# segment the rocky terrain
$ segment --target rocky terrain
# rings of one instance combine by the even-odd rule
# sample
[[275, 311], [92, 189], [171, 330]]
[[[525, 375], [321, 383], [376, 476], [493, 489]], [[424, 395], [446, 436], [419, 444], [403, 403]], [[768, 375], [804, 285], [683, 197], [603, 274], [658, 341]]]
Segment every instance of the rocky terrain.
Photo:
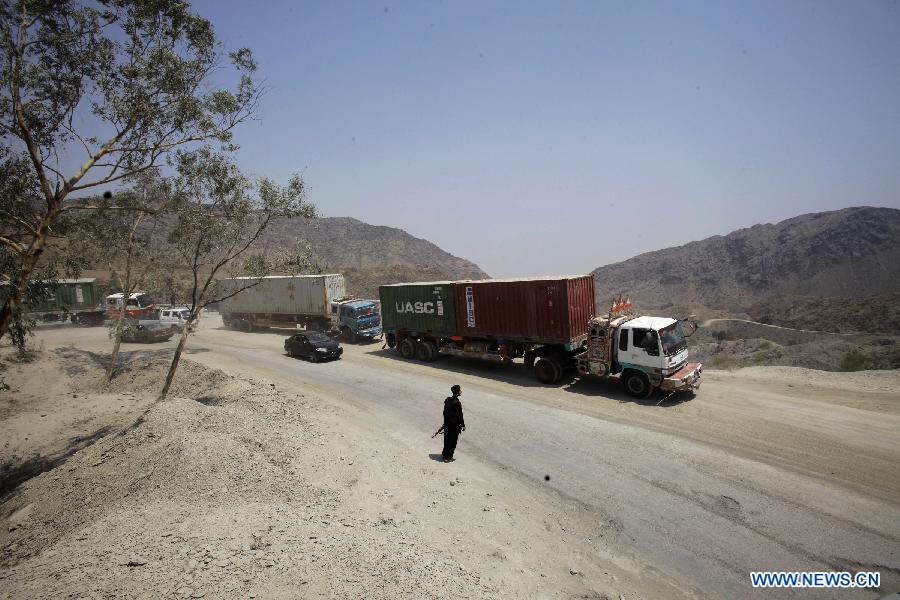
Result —
[[724, 367], [756, 365], [783, 365], [832, 370], [900, 367], [900, 209], [857, 207], [836, 211], [803, 215], [774, 224], [763, 224], [680, 246], [651, 252], [594, 270], [597, 298], [600, 304], [619, 294], [631, 294], [639, 310], [664, 312], [678, 316], [697, 314], [702, 321], [714, 318], [734, 318], [794, 329], [859, 335], [838, 336], [820, 335], [812, 339], [800, 333], [786, 338], [778, 329], [724, 321], [696, 336], [698, 356]]
[[783, 296], [828, 297], [851, 297], [892, 294], [900, 289], [900, 209], [858, 207], [836, 211], [803, 215], [774, 224], [759, 225], [676, 247], [643, 254], [619, 263], [604, 266], [594, 270], [598, 298], [607, 299], [619, 293], [631, 293], [644, 307], [651, 308], [691, 305], [734, 312], [747, 311], [760, 304]]
[[298, 236], [309, 243], [318, 260], [320, 270], [340, 272], [346, 275], [350, 292], [361, 297], [377, 297], [377, 285], [407, 281], [454, 279], [481, 279], [489, 277], [478, 266], [467, 260], [451, 255], [429, 241], [415, 237], [399, 228], [371, 225], [349, 217], [326, 217], [312, 220], [286, 220], [273, 223], [261, 243], [270, 247], [291, 244]]

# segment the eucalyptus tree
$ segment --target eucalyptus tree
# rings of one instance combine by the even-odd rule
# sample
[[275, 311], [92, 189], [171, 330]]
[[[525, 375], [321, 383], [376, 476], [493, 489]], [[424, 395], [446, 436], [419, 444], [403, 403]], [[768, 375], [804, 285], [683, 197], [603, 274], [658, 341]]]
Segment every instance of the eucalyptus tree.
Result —
[[26, 343], [36, 323], [27, 312], [27, 307], [39, 305], [55, 292], [55, 281], [62, 275], [77, 277], [85, 263], [83, 254], [76, 249], [63, 244], [58, 244], [59, 238], [67, 229], [68, 223], [60, 222], [48, 237], [48, 246], [52, 246], [54, 251], [44, 256], [40, 264], [36, 265], [33, 277], [23, 289], [16, 289], [10, 283], [19, 269], [21, 253], [30, 239], [20, 223], [30, 214], [41, 201], [37, 180], [24, 157], [11, 156], [0, 149], [0, 303], [4, 303], [14, 292], [19, 300], [10, 312], [7, 332], [20, 356], [26, 356]]
[[114, 201], [104, 198], [89, 199], [84, 203], [90, 206], [90, 210], [79, 211], [69, 220], [72, 232], [68, 240], [70, 245], [80, 247], [85, 259], [96, 269], [102, 267], [110, 272], [110, 281], [123, 295], [123, 304], [111, 326], [113, 348], [107, 365], [106, 382], [110, 381], [116, 373], [122, 336], [127, 324], [126, 310], [128, 298], [136, 291], [147, 286], [157, 287], [171, 272], [165, 264], [167, 231], [173, 224], [172, 216], [168, 209], [171, 196], [171, 182], [153, 169], [130, 177], [126, 188], [118, 192]]
[[[300, 273], [309, 267], [312, 257], [308, 247], [299, 240], [292, 248], [271, 248], [261, 245], [263, 234], [275, 219], [312, 218], [316, 216], [316, 207], [307, 200], [306, 188], [300, 175], [293, 175], [286, 185], [280, 185], [267, 178], [251, 180], [244, 176], [227, 156], [203, 148], [197, 151], [177, 154], [177, 171], [170, 208], [176, 220], [167, 240], [171, 255], [167, 263], [187, 272], [189, 318], [181, 333], [160, 397], [167, 396], [188, 338], [202, 310], [208, 305], [222, 301], [260, 283], [265, 276], [276, 273]], [[237, 276], [246, 277], [245, 283], [237, 287], [216, 285], [222, 278]]]
[[[67, 199], [158, 166], [175, 149], [213, 142], [230, 151], [234, 127], [255, 115], [261, 89], [253, 77], [256, 66], [247, 48], [225, 55], [210, 22], [192, 11], [187, 0], [0, 0], [0, 161], [27, 165], [40, 201], [23, 206], [3, 198], [2, 218], [16, 228], [13, 236], [0, 235], [0, 244], [13, 258], [10, 293], [5, 295], [0, 313], [0, 336], [6, 333], [60, 219], [71, 206]], [[213, 80], [220, 81], [231, 80], [227, 87], [218, 87]]]

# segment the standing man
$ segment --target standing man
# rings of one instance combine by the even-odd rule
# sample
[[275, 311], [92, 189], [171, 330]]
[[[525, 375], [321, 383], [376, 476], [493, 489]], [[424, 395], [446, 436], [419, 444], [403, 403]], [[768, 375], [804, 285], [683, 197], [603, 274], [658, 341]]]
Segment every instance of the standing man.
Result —
[[462, 407], [459, 398], [461, 395], [461, 388], [458, 384], [451, 387], [452, 396], [445, 399], [445, 403], [443, 411], [444, 423], [441, 427], [432, 437], [444, 431], [444, 447], [442, 452], [443, 462], [450, 462], [454, 460], [454, 454], [460, 432], [465, 430], [465, 425]]

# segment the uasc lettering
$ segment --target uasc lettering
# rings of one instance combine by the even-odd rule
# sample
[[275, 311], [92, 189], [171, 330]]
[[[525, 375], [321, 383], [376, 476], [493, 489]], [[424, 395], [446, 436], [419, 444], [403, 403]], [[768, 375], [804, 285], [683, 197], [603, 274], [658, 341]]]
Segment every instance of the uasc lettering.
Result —
[[395, 308], [398, 313], [434, 314], [434, 302], [395, 302]]

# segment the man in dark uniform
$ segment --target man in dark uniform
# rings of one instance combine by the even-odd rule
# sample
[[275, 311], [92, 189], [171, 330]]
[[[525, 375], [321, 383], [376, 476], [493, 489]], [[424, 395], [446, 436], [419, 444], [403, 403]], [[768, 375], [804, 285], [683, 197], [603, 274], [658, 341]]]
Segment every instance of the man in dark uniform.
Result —
[[450, 462], [454, 460], [454, 454], [460, 432], [465, 430], [465, 425], [462, 407], [459, 398], [461, 394], [461, 388], [458, 384], [451, 387], [452, 396], [445, 399], [445, 403], [443, 411], [444, 423], [434, 436], [444, 431], [444, 447], [442, 452], [443, 462]]

